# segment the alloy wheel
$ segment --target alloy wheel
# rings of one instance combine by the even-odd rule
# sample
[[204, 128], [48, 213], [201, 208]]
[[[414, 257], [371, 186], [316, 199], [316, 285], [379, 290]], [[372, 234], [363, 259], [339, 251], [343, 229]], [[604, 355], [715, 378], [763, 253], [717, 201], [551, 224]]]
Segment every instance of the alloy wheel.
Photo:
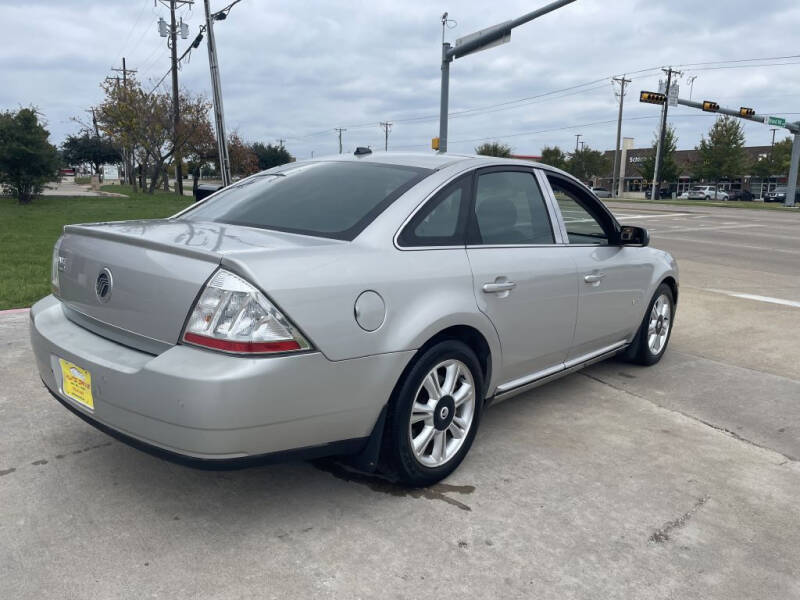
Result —
[[413, 453], [417, 461], [425, 467], [433, 468], [442, 466], [448, 462], [457, 454], [469, 432], [475, 415], [476, 399], [474, 378], [469, 368], [461, 361], [454, 359], [448, 359], [439, 363], [429, 371], [418, 388], [412, 405], [409, 423], [409, 437]]
[[669, 299], [665, 294], [661, 294], [656, 300], [651, 310], [648, 326], [647, 336], [649, 350], [654, 355], [658, 355], [663, 349], [666, 343], [671, 324], [671, 304]]

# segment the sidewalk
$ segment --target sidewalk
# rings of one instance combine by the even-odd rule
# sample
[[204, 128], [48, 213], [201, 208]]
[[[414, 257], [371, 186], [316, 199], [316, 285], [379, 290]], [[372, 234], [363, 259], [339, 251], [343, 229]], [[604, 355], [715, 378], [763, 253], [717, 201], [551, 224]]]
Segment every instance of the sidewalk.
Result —
[[92, 190], [90, 184], [76, 184], [72, 178], [65, 177], [59, 182], [54, 182], [48, 183], [42, 194], [46, 196], [93, 197], [122, 197], [125, 195], [115, 193]]

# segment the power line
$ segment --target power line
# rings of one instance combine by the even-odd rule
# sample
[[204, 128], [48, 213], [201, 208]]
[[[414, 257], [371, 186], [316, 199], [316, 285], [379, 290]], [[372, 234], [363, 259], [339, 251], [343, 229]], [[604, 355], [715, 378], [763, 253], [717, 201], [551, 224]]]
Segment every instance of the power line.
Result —
[[[461, 116], [480, 114], [487, 114], [527, 106], [543, 99], [559, 99], [604, 88], [609, 80], [623, 76], [622, 74], [617, 74], [558, 89], [512, 100], [455, 111], [447, 113], [449, 118], [457, 118]], [[718, 67], [710, 67], [691, 70], [696, 71], [729, 68], [748, 68], [789, 65], [793, 63], [746, 64], [730, 66], [723, 66], [735, 63], [751, 63], [770, 60], [782, 60], [794, 58], [800, 58], [800, 54], [783, 56], [741, 59], [721, 61], [712, 61], [700, 63], [687, 63], [676, 65], [681, 67], [711, 65], [722, 65]], [[421, 116], [395, 119], [394, 123], [420, 123], [438, 121], [439, 115], [429, 114]], [[306, 134], [289, 137], [294, 140], [302, 140], [327, 134], [331, 129], [323, 129]], [[661, 67], [651, 67], [627, 72], [626, 76], [654, 74], [661, 70]], [[346, 125], [348, 129], [365, 129], [374, 126], [372, 122]]]
[[749, 62], [768, 61], [800, 58], [800, 54], [795, 55], [781, 56], [774, 57], [753, 58], [729, 60], [679, 64], [676, 67], [689, 67], [710, 65], [725, 64], [740, 63]]
[[123, 53], [129, 40], [131, 35], [138, 25], [145, 8], [149, 5], [149, 0], [145, 0], [132, 26], [128, 31], [128, 33], [125, 38], [118, 54]]

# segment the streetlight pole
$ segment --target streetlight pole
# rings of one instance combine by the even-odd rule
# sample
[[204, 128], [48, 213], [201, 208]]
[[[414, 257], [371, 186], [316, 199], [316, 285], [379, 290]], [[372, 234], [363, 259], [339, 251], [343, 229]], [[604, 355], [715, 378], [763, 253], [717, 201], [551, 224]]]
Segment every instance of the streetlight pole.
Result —
[[617, 128], [616, 145], [612, 176], [611, 195], [616, 195], [617, 186], [616, 185], [618, 174], [620, 155], [621, 133], [624, 99], [626, 92], [626, 85], [632, 82], [623, 75], [621, 78], [614, 78], [613, 81], [620, 84], [619, 111]]
[[214, 115], [215, 119], [219, 160], [223, 187], [230, 185], [231, 181], [230, 160], [228, 152], [221, 87], [213, 27], [215, 16], [210, 13], [210, 0], [204, 0], [205, 15], [206, 19], [207, 44], [211, 77]]
[[439, 153], [447, 153], [449, 89], [449, 65], [455, 59], [498, 45], [509, 42], [512, 29], [560, 8], [576, 0], [557, 0], [537, 10], [525, 14], [515, 19], [507, 21], [465, 36], [456, 41], [455, 47], [443, 41], [442, 48], [440, 111], [439, 144]]

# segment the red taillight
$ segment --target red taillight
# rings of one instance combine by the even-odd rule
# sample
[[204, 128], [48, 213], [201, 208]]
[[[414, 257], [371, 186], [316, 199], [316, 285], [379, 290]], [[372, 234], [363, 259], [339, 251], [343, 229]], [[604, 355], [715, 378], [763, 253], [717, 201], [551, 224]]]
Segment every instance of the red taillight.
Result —
[[301, 346], [295, 340], [287, 341], [265, 342], [252, 342], [232, 341], [209, 337], [187, 332], [184, 336], [185, 341], [197, 345], [219, 350], [236, 353], [266, 353], [287, 352], [300, 350]]
[[240, 277], [221, 268], [211, 278], [196, 302], [183, 333], [182, 340], [186, 343], [224, 352], [239, 354], [266, 354], [310, 350], [310, 344], [296, 328], [259, 290]]

